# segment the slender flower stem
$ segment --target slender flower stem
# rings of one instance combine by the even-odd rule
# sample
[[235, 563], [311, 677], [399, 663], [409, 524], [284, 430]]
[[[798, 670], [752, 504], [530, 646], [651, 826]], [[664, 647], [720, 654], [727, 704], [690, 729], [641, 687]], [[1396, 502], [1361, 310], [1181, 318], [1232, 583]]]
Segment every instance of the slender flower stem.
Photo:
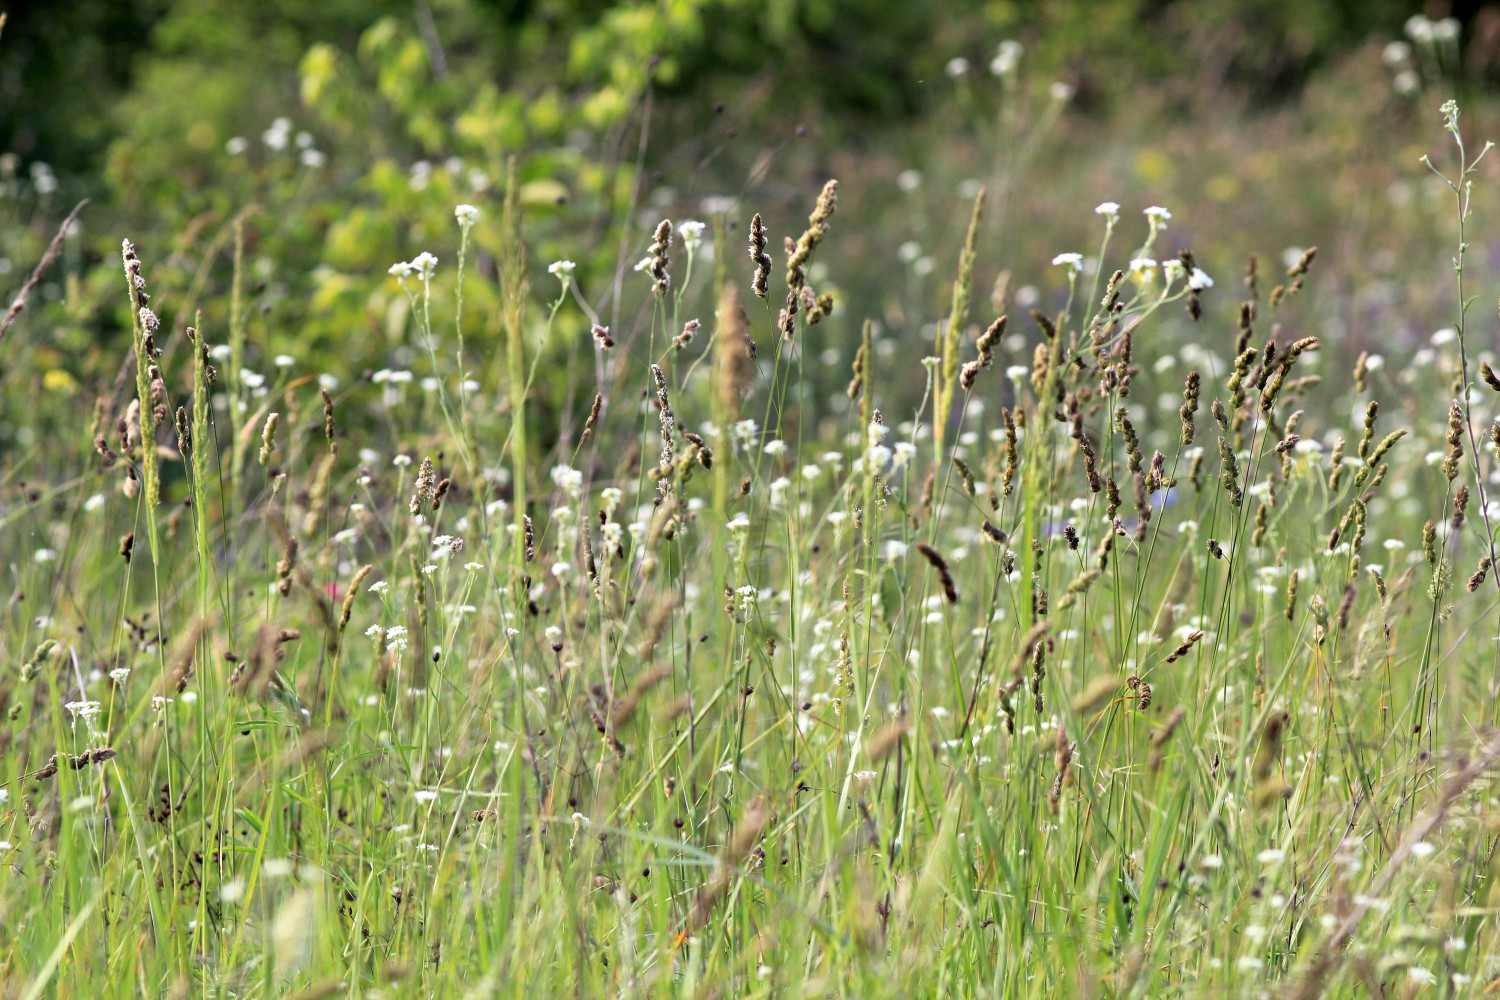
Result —
[[[1460, 360], [1460, 405], [1463, 412], [1465, 433], [1468, 439], [1470, 465], [1474, 476], [1481, 517], [1484, 523], [1488, 553], [1492, 566], [1496, 563], [1497, 553], [1477, 441], [1473, 428], [1469, 374], [1466, 345], [1466, 313], [1473, 301], [1465, 297], [1464, 273], [1467, 250], [1466, 223], [1472, 204], [1472, 175], [1477, 171], [1478, 165], [1495, 144], [1489, 141], [1471, 163], [1468, 159], [1461, 131], [1458, 124], [1459, 110], [1455, 102], [1449, 100], [1443, 107], [1447, 127], [1453, 136], [1458, 149], [1459, 169], [1457, 181], [1451, 180], [1439, 171], [1425, 154], [1421, 161], [1449, 186], [1454, 195], [1458, 237], [1458, 245], [1453, 262], [1458, 300], [1456, 329]], [[1500, 571], [1491, 574], [1495, 587], [1500, 591]]]

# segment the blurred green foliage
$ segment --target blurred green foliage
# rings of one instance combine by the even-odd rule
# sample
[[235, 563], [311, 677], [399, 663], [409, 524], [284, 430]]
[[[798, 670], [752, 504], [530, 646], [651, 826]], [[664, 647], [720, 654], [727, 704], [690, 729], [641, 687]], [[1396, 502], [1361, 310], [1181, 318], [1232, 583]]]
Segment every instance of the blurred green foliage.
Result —
[[[113, 376], [113, 354], [91, 351], [124, 328], [117, 273], [81, 264], [109, 260], [128, 233], [154, 262], [176, 330], [188, 324], [200, 293], [226, 284], [231, 220], [246, 211], [254, 343], [358, 374], [407, 349], [404, 304], [384, 269], [426, 248], [452, 259], [454, 204], [471, 201], [487, 210], [475, 234], [481, 271], [494, 269], [499, 181], [508, 157], [517, 156], [533, 281], [541, 288], [549, 259], [576, 259], [581, 293], [608, 318], [626, 322], [644, 297], [620, 280], [660, 216], [700, 217], [743, 200], [731, 225], [763, 210], [776, 236], [799, 229], [817, 185], [837, 172], [851, 204], [865, 192], [859, 236], [827, 258], [851, 263], [824, 281], [864, 303], [891, 328], [932, 315], [952, 263], [892, 280], [897, 245], [952, 246], [950, 227], [981, 180], [993, 195], [979, 264], [984, 283], [1025, 255], [1071, 248], [1072, 230], [1037, 235], [1059, 206], [1083, 199], [1201, 197], [1227, 207], [1266, 171], [1260, 159], [1198, 145], [1193, 160], [1216, 171], [1196, 177], [1183, 169], [1187, 151], [1161, 132], [1150, 155], [1125, 148], [1164, 121], [1274, 113], [1280, 95], [1305, 89], [1329, 58], [1394, 34], [1417, 5], [1403, 0], [957, 0], [940, 4], [807, 0], [157, 0], [133, 4], [14, 3], [0, 45], [0, 146], [20, 156], [0, 165], [8, 227], [0, 253], [20, 278], [77, 196], [94, 199], [60, 269], [31, 306], [45, 332], [30, 349], [54, 351], [75, 382]], [[1389, 80], [1360, 80], [1336, 106], [1285, 128], [1282, 138], [1355, 162], [1358, 143], [1392, 119]], [[479, 282], [468, 335], [482, 352], [495, 336], [493, 311]], [[988, 71], [998, 43], [1014, 37], [1025, 47], [1023, 67], [1001, 79]], [[936, 182], [896, 200], [889, 181], [905, 166], [918, 166]], [[825, 328], [834, 353], [852, 344], [860, 317], [839, 316]], [[1065, 82], [1073, 130], [1055, 128], [1062, 108], [1046, 95], [1053, 80]], [[1347, 208], [1315, 192], [1303, 198], [1315, 219]], [[1028, 177], [1069, 178], [1017, 197]], [[54, 164], [46, 186], [29, 173], [40, 161]], [[1002, 239], [1010, 257], [996, 262], [988, 249]], [[229, 317], [211, 312], [204, 321], [222, 331]], [[563, 322], [588, 327], [571, 309]]]
[[142, 0], [132, 3], [21, 1], [0, 5], [7, 18], [0, 44], [0, 149], [49, 163], [60, 170], [85, 170], [116, 133], [110, 121], [110, 112], [131, 81], [133, 67], [148, 45], [152, 28], [165, 14], [169, 0]]
[[[1266, 94], [1298, 84], [1330, 54], [1356, 45], [1372, 32], [1392, 32], [1422, 5], [1406, 0], [1248, 0], [1208, 4], [1176, 0], [967, 0], [934, 4], [833, 0], [244, 0], [151, 0], [127, 5], [96, 0], [10, 2], [0, 83], [0, 147], [79, 171], [113, 138], [196, 149], [248, 127], [294, 94], [289, 76], [316, 45], [347, 55], [383, 45], [365, 34], [373, 23], [389, 17], [411, 34], [390, 50], [395, 26], [380, 29], [391, 65], [380, 92], [389, 99], [422, 63], [459, 91], [482, 83], [555, 102], [554, 88], [589, 91], [583, 120], [599, 126], [621, 115], [650, 72], [663, 94], [725, 97], [758, 88], [764, 105], [795, 113], [819, 107], [838, 117], [892, 119], [924, 110], [930, 91], [919, 82], [958, 53], [980, 62], [997, 37], [1019, 36], [1036, 50], [1045, 68], [1073, 67], [1111, 76], [1120, 99], [1128, 99], [1128, 82], [1192, 69], [1194, 64]], [[431, 146], [439, 134], [428, 128], [408, 136]]]

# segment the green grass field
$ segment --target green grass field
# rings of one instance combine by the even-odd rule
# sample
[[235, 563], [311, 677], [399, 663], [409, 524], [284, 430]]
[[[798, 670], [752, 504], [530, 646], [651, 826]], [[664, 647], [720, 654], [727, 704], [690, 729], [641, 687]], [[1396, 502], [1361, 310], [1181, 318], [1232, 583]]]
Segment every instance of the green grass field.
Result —
[[[1474, 296], [1471, 199], [1484, 154], [1450, 103], [1430, 136], [1454, 267], [1439, 296], [1452, 320], [1413, 356], [1360, 353], [1351, 370], [1334, 370], [1325, 315], [1306, 308], [1323, 262], [1313, 249], [1212, 274], [1172, 239], [1187, 213], [1145, 204], [1074, 209], [1090, 255], [1059, 251], [1041, 294], [975, 278], [987, 197], [940, 224], [967, 237], [926, 251], [950, 275], [927, 315], [898, 327], [823, 259], [840, 241], [881, 241], [830, 184], [800, 191], [805, 229], [768, 233], [751, 195], [702, 221], [654, 219], [615, 254], [613, 312], [599, 316], [570, 262], [538, 259], [515, 173], [476, 208], [461, 204], [383, 278], [385, 312], [348, 334], [348, 352], [284, 353], [299, 338], [257, 312], [256, 233], [276, 220], [241, 214], [214, 247], [227, 281], [187, 280], [180, 248], [142, 244], [88, 269], [132, 319], [134, 350], [90, 362], [107, 374], [84, 386], [25, 344], [7, 316], [0, 549], [6, 571], [0, 720], [0, 997], [344, 997], [1378, 997], [1487, 995], [1500, 981], [1496, 908], [1500, 576], [1493, 564], [1500, 448], [1493, 304]], [[1203, 259], [1246, 259], [1231, 227], [1210, 234]]]

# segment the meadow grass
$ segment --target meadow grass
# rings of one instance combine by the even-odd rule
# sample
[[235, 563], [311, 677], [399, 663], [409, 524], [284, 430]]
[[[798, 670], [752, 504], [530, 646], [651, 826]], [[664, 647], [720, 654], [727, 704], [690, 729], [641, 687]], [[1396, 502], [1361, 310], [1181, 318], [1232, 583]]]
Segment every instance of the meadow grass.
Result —
[[[861, 223], [829, 182], [782, 251], [758, 217], [657, 225], [631, 284], [636, 317], [606, 328], [575, 284], [572, 264], [531, 265], [513, 174], [501, 204], [456, 210], [456, 264], [422, 253], [390, 270], [407, 302], [399, 366], [360, 376], [269, 357], [246, 321], [245, 216], [232, 229], [228, 329], [164, 317], [151, 292], [152, 247], [122, 249], [134, 354], [88, 415], [36, 396], [36, 444], [9, 460], [0, 544], [13, 584], [5, 609], [0, 828], [0, 995], [17, 996], [325, 997], [760, 996], [1364, 996], [1477, 994], [1500, 979], [1494, 909], [1497, 611], [1493, 540], [1500, 384], [1474, 340], [1463, 278], [1473, 167], [1452, 107], [1454, 226], [1455, 326], [1402, 371], [1363, 354], [1351, 373], [1320, 370], [1317, 325], [1300, 311], [1315, 251], [1277, 270], [1251, 260], [1240, 288], [1167, 251], [1170, 211], [1101, 205], [1098, 264], [1060, 253], [1061, 308], [1046, 314], [973, 295], [981, 190], [934, 343], [883, 328], [809, 282], [820, 244]], [[830, 395], [804, 364], [834, 322], [863, 330], [847, 394]], [[464, 344], [464, 296], [490, 281], [494, 357]], [[885, 385], [926, 381], [917, 410], [883, 407]], [[571, 362], [563, 375], [538, 370], [563, 338]], [[475, 272], [477, 227], [492, 252]]]

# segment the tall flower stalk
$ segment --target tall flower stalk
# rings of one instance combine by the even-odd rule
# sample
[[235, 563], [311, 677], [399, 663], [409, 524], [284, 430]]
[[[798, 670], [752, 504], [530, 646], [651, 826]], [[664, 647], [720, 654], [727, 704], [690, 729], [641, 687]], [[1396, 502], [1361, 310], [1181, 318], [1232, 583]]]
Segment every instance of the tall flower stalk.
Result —
[[[1479, 451], [1473, 429], [1471, 406], [1469, 398], [1470, 383], [1466, 341], [1466, 314], [1473, 300], [1465, 295], [1465, 263], [1468, 249], [1466, 224], [1472, 210], [1473, 176], [1484, 157], [1496, 145], [1489, 140], [1471, 162], [1468, 158], [1459, 122], [1460, 110], [1455, 100], [1449, 100], [1440, 107], [1446, 129], [1453, 135], [1458, 151], [1458, 173], [1456, 179], [1450, 179], [1437, 168], [1425, 154], [1422, 160], [1453, 192], [1458, 238], [1456, 253], [1452, 260], [1458, 301], [1456, 328], [1459, 351], [1458, 405], [1462, 408], [1464, 429], [1468, 438], [1470, 466], [1474, 477], [1486, 536], [1489, 557], [1493, 563], [1496, 557], [1494, 535], [1479, 456]], [[1495, 586], [1500, 589], [1500, 574], [1494, 574]]]

